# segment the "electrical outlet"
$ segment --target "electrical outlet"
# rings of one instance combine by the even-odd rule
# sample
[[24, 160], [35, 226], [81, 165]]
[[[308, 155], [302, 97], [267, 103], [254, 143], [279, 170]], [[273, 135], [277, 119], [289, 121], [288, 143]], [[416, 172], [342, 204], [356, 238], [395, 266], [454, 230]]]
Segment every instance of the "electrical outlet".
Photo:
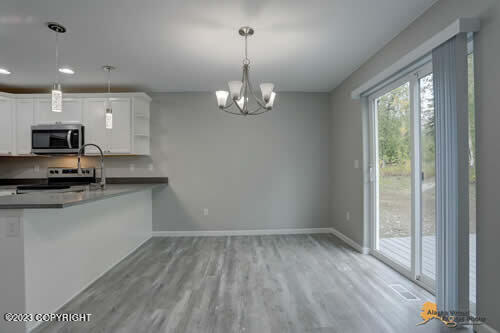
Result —
[[5, 236], [8, 237], [19, 237], [20, 235], [20, 222], [19, 218], [13, 217], [7, 217], [5, 223], [6, 221], [5, 227], [6, 225]]
[[134, 172], [135, 170], [135, 164], [129, 164], [129, 170], [130, 172]]
[[359, 160], [354, 160], [354, 168], [357, 169], [359, 168]]
[[348, 210], [346, 213], [346, 220], [349, 221], [350, 221], [350, 213]]
[[209, 213], [208, 208], [204, 208], [203, 210], [203, 214], [204, 216], [208, 216]]

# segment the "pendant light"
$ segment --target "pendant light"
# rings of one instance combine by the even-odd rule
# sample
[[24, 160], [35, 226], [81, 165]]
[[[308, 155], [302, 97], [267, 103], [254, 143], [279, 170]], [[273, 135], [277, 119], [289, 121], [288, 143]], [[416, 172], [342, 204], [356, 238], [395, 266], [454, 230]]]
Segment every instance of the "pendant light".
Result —
[[47, 23], [48, 28], [56, 33], [56, 44], [55, 48], [56, 58], [56, 79], [52, 89], [52, 95], [51, 99], [52, 103], [52, 112], [62, 112], [62, 93], [61, 86], [59, 82], [59, 56], [58, 41], [58, 37], [59, 33], [66, 33], [66, 28], [58, 23], [52, 22]]
[[[105, 125], [106, 129], [112, 129], [113, 127], [112, 106], [110, 102], [108, 101], [105, 114]], [[113, 66], [109, 65], [106, 65], [102, 67], [103, 70], [107, 72], [107, 82], [108, 94], [112, 93], [111, 92], [111, 71], [117, 69]]]

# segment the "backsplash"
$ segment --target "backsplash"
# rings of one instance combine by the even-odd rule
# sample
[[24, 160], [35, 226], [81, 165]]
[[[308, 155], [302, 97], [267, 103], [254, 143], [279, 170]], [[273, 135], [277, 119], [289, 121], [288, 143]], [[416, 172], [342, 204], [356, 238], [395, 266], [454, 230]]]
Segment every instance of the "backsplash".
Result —
[[[41, 156], [39, 157], [0, 157], [0, 178], [46, 178], [47, 167], [77, 167], [77, 158], [72, 156], [51, 157]], [[150, 156], [112, 156], [110, 157], [105, 157], [105, 163], [106, 173], [108, 177], [153, 177], [166, 176], [166, 172], [161, 165], [156, 165]], [[97, 157], [82, 157], [82, 167], [94, 167], [99, 168], [101, 160]]]

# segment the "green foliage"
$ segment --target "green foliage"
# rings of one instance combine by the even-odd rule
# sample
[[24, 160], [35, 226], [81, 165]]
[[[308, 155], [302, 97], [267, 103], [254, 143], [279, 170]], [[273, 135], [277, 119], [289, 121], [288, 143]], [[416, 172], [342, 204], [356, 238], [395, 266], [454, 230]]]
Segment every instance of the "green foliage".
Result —
[[409, 84], [407, 83], [399, 87], [380, 97], [377, 102], [379, 148], [379, 157], [382, 169], [390, 165], [404, 165], [410, 158], [410, 126], [409, 90]]
[[[378, 132], [379, 167], [382, 175], [391, 176], [405, 176], [411, 174], [411, 151], [409, 84], [408, 82], [376, 99], [377, 110]], [[435, 139], [436, 139], [433, 85], [433, 75], [431, 74], [419, 79], [420, 87], [421, 125], [422, 169], [426, 178], [435, 176], [435, 160], [436, 152]], [[470, 182], [474, 184], [476, 179], [475, 170], [475, 113], [474, 90], [474, 59], [472, 53], [468, 57], [468, 100], [469, 122], [469, 140]]]

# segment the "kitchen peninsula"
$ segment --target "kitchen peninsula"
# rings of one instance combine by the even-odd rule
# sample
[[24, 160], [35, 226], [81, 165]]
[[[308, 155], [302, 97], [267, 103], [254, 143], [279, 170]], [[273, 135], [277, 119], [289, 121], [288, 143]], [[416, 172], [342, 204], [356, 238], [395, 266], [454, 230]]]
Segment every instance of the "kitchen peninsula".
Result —
[[[164, 186], [167, 178], [156, 178], [139, 184], [108, 184], [105, 190], [89, 190], [77, 192], [54, 193], [38, 192], [16, 195], [0, 195], [0, 264], [2, 268], [2, 278], [0, 282], [0, 313], [55, 313], [62, 306], [150, 238], [152, 234], [152, 191], [155, 187]], [[0, 332], [26, 332], [36, 326], [38, 322], [16, 323], [0, 321]], [[2, 192], [16, 191], [13, 187], [4, 186]]]

